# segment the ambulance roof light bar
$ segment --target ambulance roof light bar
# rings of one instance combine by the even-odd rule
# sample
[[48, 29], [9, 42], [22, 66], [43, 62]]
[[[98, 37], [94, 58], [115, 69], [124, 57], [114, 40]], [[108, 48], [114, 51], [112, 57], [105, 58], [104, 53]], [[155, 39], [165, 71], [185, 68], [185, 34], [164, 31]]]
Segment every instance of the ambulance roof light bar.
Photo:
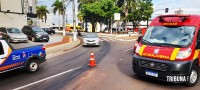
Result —
[[189, 15], [161, 15], [163, 16], [158, 16], [159, 20], [159, 22], [167, 22], [162, 18], [169, 17], [177, 17], [181, 18], [181, 22], [183, 22], [187, 19], [189, 18], [186, 18], [191, 16]]

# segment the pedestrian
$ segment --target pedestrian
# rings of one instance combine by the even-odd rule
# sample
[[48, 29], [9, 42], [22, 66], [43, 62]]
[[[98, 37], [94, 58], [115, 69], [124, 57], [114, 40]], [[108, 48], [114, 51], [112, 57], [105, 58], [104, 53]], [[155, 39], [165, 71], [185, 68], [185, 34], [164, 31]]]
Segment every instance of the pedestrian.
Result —
[[82, 36], [80, 30], [77, 30], [78, 34], [78, 36]]

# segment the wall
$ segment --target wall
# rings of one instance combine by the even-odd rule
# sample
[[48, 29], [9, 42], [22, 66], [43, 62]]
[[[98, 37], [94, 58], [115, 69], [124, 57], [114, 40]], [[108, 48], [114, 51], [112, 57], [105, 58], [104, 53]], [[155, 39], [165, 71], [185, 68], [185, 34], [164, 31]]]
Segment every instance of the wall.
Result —
[[1, 21], [0, 27], [16, 27], [20, 29], [25, 25], [27, 25], [27, 19], [26, 15], [18, 14], [7, 13], [3, 14], [5, 13], [0, 13], [0, 23]]
[[[26, 15], [29, 11], [29, 6], [30, 6], [34, 7], [32, 9], [34, 14], [36, 11], [35, 6], [35, 2], [37, 1], [33, 0], [0, 0], [1, 4], [0, 2], [0, 10], [1, 8], [0, 16], [0, 20], [1, 22], [0, 27], [16, 27], [20, 29], [25, 25], [27, 25], [27, 15]], [[37, 19], [33, 19], [33, 23], [36, 24]]]
[[0, 0], [1, 2], [1, 11], [5, 11], [10, 10], [10, 12], [22, 13], [22, 0]]

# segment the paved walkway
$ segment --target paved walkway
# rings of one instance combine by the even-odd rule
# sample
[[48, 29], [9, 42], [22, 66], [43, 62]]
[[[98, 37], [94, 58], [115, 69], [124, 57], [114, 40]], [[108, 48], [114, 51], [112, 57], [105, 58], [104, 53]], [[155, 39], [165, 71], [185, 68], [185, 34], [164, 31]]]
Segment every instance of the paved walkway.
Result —
[[131, 41], [129, 42], [134, 41], [138, 38], [139, 35], [137, 34], [109, 34], [99, 33], [100, 39], [100, 40], [105, 41], [129, 41], [127, 42]]

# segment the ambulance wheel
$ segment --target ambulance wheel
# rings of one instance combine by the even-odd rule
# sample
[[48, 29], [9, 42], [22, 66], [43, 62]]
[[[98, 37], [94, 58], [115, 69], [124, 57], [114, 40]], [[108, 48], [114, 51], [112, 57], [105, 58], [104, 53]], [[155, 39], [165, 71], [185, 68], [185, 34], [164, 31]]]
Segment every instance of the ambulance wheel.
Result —
[[32, 60], [28, 62], [26, 69], [28, 72], [33, 73], [37, 71], [39, 67], [39, 65], [37, 61], [36, 60]]
[[189, 78], [185, 84], [185, 85], [189, 87], [194, 86], [196, 85], [199, 79], [199, 71], [197, 66], [195, 66], [197, 65], [193, 66], [189, 74]]

